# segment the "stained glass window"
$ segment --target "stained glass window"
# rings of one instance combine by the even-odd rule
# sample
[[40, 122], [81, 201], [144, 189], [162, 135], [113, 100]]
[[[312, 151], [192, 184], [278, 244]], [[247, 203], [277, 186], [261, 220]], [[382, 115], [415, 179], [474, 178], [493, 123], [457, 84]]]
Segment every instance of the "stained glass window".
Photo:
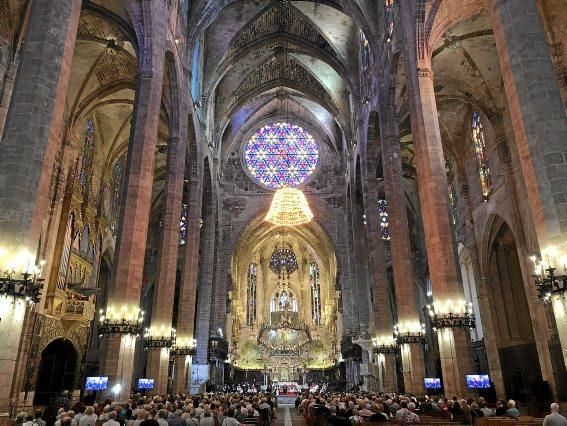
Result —
[[314, 325], [321, 326], [321, 302], [320, 279], [320, 271], [317, 262], [310, 262], [310, 273], [311, 295], [312, 317]]
[[294, 253], [291, 249], [282, 248], [274, 251], [271, 256], [269, 265], [271, 270], [275, 273], [279, 275], [284, 270], [288, 275], [294, 272], [298, 267], [297, 261], [296, 257]]
[[473, 112], [472, 119], [472, 136], [478, 168], [480, 181], [480, 184], [483, 197], [486, 200], [489, 196], [492, 190], [492, 185], [490, 177], [490, 172], [488, 162], [488, 157], [486, 151], [486, 147], [483, 127], [480, 112]]
[[110, 216], [110, 227], [114, 235], [116, 235], [118, 225], [120, 210], [121, 198], [122, 184], [124, 173], [124, 157], [118, 159], [115, 163], [113, 168], [112, 191], [111, 218]]
[[187, 218], [188, 208], [187, 204], [183, 203], [182, 205], [180, 222], [179, 237], [179, 243], [180, 245], [184, 245], [186, 244], [187, 234]]
[[393, 32], [394, 27], [394, 23], [393, 8], [394, 0], [384, 0], [385, 14], [386, 32], [387, 42], [390, 42]]
[[255, 322], [256, 318], [256, 298], [257, 276], [257, 263], [251, 263], [248, 268], [247, 283], [247, 305], [246, 326], [253, 326]]
[[255, 132], [249, 140], [245, 148], [244, 159], [247, 169], [257, 182], [270, 188], [292, 187], [300, 185], [312, 174], [317, 165], [319, 156], [317, 144], [312, 136], [302, 127], [284, 122], [268, 124]]
[[389, 223], [387, 208], [387, 201], [382, 199], [378, 201], [379, 214], [380, 220], [380, 228], [381, 238], [384, 240], [390, 240]]
[[457, 200], [454, 182], [454, 177], [452, 168], [451, 163], [446, 161], [445, 163], [446, 167], [447, 178], [448, 184], [448, 192], [452, 218], [453, 224], [456, 224], [457, 214]]
[[362, 31], [361, 30], [359, 34], [361, 45], [362, 45], [361, 54], [362, 66], [364, 70], [368, 69], [370, 62], [369, 43], [367, 39]]
[[81, 166], [79, 177], [79, 182], [83, 193], [87, 192], [92, 167], [92, 163], [95, 145], [95, 126], [93, 118], [89, 118], [86, 123], [85, 133], [85, 137], [83, 142]]

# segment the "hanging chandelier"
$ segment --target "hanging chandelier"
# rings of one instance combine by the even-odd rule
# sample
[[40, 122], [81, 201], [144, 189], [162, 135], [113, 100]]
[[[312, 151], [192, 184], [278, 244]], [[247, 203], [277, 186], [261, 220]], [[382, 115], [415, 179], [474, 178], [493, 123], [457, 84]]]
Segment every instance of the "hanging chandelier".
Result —
[[302, 191], [296, 188], [284, 187], [276, 191], [265, 220], [279, 226], [296, 226], [310, 222], [314, 218], [306, 198]]

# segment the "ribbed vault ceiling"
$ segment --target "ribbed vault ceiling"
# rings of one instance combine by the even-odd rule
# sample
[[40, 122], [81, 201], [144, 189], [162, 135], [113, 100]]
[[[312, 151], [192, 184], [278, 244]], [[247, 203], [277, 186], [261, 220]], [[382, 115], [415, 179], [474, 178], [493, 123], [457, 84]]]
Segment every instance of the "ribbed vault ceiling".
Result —
[[209, 134], [222, 161], [226, 161], [234, 143], [240, 143], [242, 136], [270, 118], [303, 122], [314, 128], [336, 152], [343, 152], [343, 144], [349, 142], [353, 134], [352, 101], [358, 97], [357, 43], [360, 43], [362, 31], [357, 21], [365, 21], [373, 2], [357, 1], [334, 2], [292, 1], [258, 1], [222, 1], [215, 5], [216, 9], [204, 7], [203, 21], [208, 23], [200, 36], [206, 49], [203, 64], [203, 116], [215, 123]]

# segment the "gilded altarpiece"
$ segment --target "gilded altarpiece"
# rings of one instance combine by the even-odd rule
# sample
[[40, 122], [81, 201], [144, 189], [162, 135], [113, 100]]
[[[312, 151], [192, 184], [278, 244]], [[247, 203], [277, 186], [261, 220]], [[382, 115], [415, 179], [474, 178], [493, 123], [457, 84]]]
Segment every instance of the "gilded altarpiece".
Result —
[[230, 359], [235, 367], [247, 370], [263, 370], [274, 381], [297, 381], [301, 371], [333, 367], [338, 362], [337, 321], [338, 293], [335, 289], [336, 263], [334, 253], [308, 230], [285, 230], [280, 228], [262, 235], [258, 241], [253, 234], [240, 244], [233, 259], [232, 271], [233, 285], [231, 293], [231, 312], [226, 329], [230, 331]]

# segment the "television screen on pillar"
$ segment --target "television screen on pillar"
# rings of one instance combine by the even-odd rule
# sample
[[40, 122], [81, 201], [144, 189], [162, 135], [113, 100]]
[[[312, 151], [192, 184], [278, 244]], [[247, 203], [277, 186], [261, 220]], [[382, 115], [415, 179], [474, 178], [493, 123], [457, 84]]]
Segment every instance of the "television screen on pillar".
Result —
[[85, 390], [92, 391], [100, 390], [104, 390], [107, 389], [108, 385], [108, 377], [102, 377], [98, 376], [100, 377], [87, 377], [86, 379], [85, 386]]
[[490, 388], [490, 379], [488, 375], [467, 375], [466, 377], [467, 387], [470, 389], [477, 389]]
[[439, 378], [424, 378], [424, 385], [425, 389], [441, 389], [441, 379]]
[[154, 379], [140, 378], [142, 379], [138, 379], [137, 388], [139, 390], [146, 390], [153, 389], [154, 387]]

